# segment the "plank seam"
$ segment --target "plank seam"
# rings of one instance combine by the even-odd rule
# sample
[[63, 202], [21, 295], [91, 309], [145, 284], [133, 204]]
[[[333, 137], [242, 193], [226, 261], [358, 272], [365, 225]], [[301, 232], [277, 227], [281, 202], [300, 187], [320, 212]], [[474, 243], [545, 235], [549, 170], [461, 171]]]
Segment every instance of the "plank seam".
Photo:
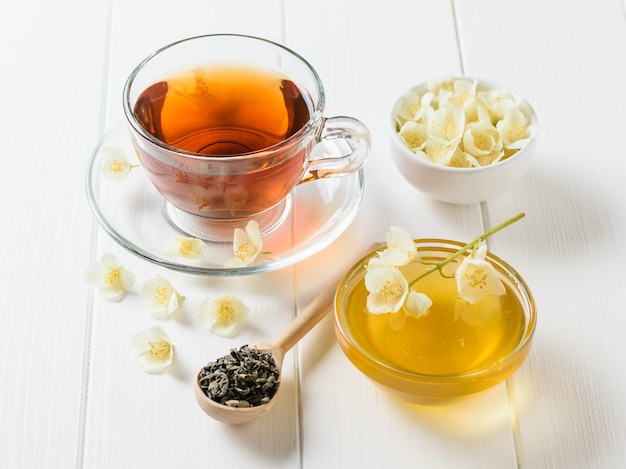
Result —
[[[81, 384], [78, 423], [78, 429], [76, 451], [76, 469], [82, 469], [84, 465], [86, 438], [87, 413], [88, 407], [90, 371], [93, 333], [92, 332], [94, 311], [95, 305], [93, 288], [89, 287], [86, 306], [87, 312], [85, 322], [85, 334], [83, 348], [83, 359], [81, 377]], [[103, 80], [102, 84], [98, 133], [99, 140], [103, 138], [106, 118], [106, 105], [108, 92], [111, 46], [113, 0], [108, 0], [107, 5], [104, 56], [105, 61], [102, 72]], [[99, 231], [97, 221], [92, 218], [91, 234], [90, 261], [94, 261], [96, 257]]]

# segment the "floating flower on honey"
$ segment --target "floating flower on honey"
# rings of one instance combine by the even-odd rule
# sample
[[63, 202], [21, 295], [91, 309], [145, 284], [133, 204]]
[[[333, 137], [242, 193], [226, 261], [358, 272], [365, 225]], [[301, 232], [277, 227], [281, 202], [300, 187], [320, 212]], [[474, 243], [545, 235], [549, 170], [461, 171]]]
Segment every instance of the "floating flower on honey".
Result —
[[89, 265], [84, 274], [84, 278], [86, 282], [97, 287], [103, 296], [112, 301], [118, 301], [122, 299], [135, 282], [134, 274], [125, 268], [115, 256], [108, 253], [104, 253], [99, 262], [95, 262]]
[[249, 314], [249, 308], [238, 298], [229, 294], [223, 294], [215, 298], [207, 299], [201, 303], [197, 315], [199, 321], [210, 325], [212, 332], [222, 336], [232, 336], [242, 324], [246, 321]]
[[137, 333], [131, 339], [131, 346], [140, 353], [139, 358], [139, 369], [148, 373], [154, 373], [162, 371], [166, 367], [170, 365], [173, 361], [174, 347], [166, 333], [158, 326], [154, 326], [148, 330]]
[[502, 282], [498, 277], [494, 266], [485, 260], [487, 248], [484, 244], [474, 248], [457, 269], [455, 275], [459, 296], [470, 304], [473, 304], [480, 300], [485, 295], [493, 295], [497, 296], [505, 294], [505, 288]]
[[149, 308], [149, 313], [157, 317], [168, 317], [175, 313], [180, 307], [185, 297], [176, 291], [169, 280], [160, 275], [156, 275], [144, 283], [142, 290], [144, 297], [148, 300]]
[[433, 303], [433, 302], [426, 294], [419, 292], [414, 291], [410, 291], [407, 297], [404, 307], [405, 312], [420, 317], [428, 314], [429, 310]]
[[365, 277], [365, 286], [369, 293], [367, 300], [367, 307], [369, 312], [376, 314], [380, 314], [390, 312], [397, 312], [403, 305], [408, 294], [409, 288], [407, 281], [400, 271], [394, 267], [381, 266], [369, 269]]

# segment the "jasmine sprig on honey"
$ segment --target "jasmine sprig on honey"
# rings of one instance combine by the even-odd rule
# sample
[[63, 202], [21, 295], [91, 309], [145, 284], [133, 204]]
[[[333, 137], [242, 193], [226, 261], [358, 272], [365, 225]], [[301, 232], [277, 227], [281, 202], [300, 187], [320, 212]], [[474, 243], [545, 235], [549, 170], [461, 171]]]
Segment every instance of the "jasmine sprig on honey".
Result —
[[[485, 258], [487, 251], [484, 241], [489, 237], [523, 218], [525, 214], [519, 213], [478, 236], [441, 262], [427, 262], [419, 256], [415, 242], [405, 229], [393, 226], [386, 237], [387, 248], [379, 252], [377, 257], [372, 258], [368, 264], [365, 279], [365, 286], [369, 294], [367, 298], [367, 310], [374, 314], [395, 313], [402, 309], [407, 313], [419, 317], [428, 313], [433, 301], [424, 293], [412, 288], [423, 278], [435, 272], [446, 278], [453, 277], [443, 271], [446, 266], [468, 253], [454, 273], [459, 297], [472, 305], [486, 295], [501, 295], [505, 293], [505, 289], [494, 268]], [[399, 268], [413, 262], [433, 267], [410, 281], [409, 282]]]

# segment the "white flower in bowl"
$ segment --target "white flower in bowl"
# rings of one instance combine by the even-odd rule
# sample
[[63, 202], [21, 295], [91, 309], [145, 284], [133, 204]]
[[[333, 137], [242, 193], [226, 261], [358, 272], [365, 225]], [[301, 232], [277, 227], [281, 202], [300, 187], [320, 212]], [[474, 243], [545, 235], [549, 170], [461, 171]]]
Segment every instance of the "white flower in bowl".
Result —
[[530, 120], [518, 105], [509, 109], [502, 120], [497, 123], [496, 127], [502, 136], [503, 141], [506, 148], [516, 150], [523, 148], [530, 139], [535, 131], [535, 126], [531, 124]]
[[502, 138], [497, 129], [490, 124], [486, 124], [481, 122], [474, 122], [467, 125], [462, 139], [463, 147], [470, 162], [474, 166], [486, 166], [499, 161], [504, 156]]
[[451, 105], [445, 105], [440, 107], [433, 113], [431, 118], [428, 123], [429, 127], [428, 132], [429, 137], [444, 145], [448, 145], [459, 142], [463, 134], [465, 123], [465, 114], [462, 108]]

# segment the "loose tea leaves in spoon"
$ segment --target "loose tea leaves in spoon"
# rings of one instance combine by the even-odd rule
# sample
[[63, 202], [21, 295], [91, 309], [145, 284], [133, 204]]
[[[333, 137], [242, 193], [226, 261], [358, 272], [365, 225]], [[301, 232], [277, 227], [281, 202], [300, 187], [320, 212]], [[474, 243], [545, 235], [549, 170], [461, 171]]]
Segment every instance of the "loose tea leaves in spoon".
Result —
[[245, 345], [238, 349], [232, 348], [229, 354], [209, 363], [201, 369], [198, 378], [199, 386], [207, 397], [216, 402], [226, 406], [243, 408], [267, 404], [275, 394], [279, 385], [279, 370], [270, 351], [260, 351], [255, 348]]
[[[281, 370], [285, 354], [324, 317], [333, 310], [335, 294], [339, 282], [332, 282], [297, 316], [273, 343], [259, 343], [253, 347], [245, 346], [239, 349], [232, 349], [230, 354], [211, 362], [198, 373], [194, 387], [194, 395], [199, 405], [206, 414], [218, 421], [229, 424], [241, 424], [249, 422], [269, 412], [275, 401], [274, 395], [279, 391]], [[380, 245], [377, 243], [369, 247], [368, 251]]]

